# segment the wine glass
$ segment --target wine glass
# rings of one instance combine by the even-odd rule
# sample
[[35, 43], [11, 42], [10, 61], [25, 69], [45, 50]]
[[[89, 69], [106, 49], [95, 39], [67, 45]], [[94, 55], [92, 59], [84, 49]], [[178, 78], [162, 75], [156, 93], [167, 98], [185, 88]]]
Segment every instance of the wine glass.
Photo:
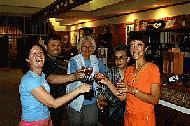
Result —
[[[83, 82], [88, 84], [93, 85], [94, 80], [91, 75], [93, 71], [93, 68], [91, 67], [84, 67], [84, 66], [80, 69], [82, 69], [85, 75]], [[92, 87], [89, 92], [84, 93], [84, 99], [87, 100], [92, 100], [93, 96], [94, 98], [94, 92]]]
[[118, 95], [122, 95], [123, 93], [123, 91], [124, 85], [120, 84], [122, 81], [123, 83], [123, 81], [120, 75], [115, 75], [115, 79], [113, 80], [115, 80], [115, 84], [118, 90]]
[[98, 81], [102, 81], [100, 80], [104, 78], [104, 74], [100, 73], [96, 73], [95, 75], [95, 79]]
[[99, 82], [97, 82], [100, 87], [102, 91], [102, 94], [103, 92], [106, 88], [106, 86], [105, 85], [100, 83], [100, 81], [106, 76], [104, 74], [100, 73], [96, 73], [95, 76], [95, 80], [97, 81]]
[[82, 66], [81, 68], [84, 72], [86, 76], [87, 74], [87, 76], [91, 74], [93, 70], [93, 68], [92, 67], [88, 67]]
[[85, 75], [85, 80], [91, 79], [90, 78], [90, 77], [93, 71], [93, 68], [91, 67], [86, 67], [82, 66], [81, 68], [83, 71]]
[[106, 99], [105, 94], [107, 87], [106, 89], [106, 85], [100, 83], [102, 82], [100, 82], [101, 80], [102, 79], [106, 76], [104, 74], [100, 73], [96, 73], [95, 78], [96, 81], [99, 81], [97, 82], [99, 86], [98, 89], [98, 91], [99, 95], [98, 93], [97, 104], [98, 108], [100, 109], [103, 114], [105, 106], [107, 106], [107, 103]]
[[101, 111], [103, 114], [105, 106], [107, 106], [106, 97], [102, 94], [98, 96], [97, 101], [97, 105], [98, 107]]

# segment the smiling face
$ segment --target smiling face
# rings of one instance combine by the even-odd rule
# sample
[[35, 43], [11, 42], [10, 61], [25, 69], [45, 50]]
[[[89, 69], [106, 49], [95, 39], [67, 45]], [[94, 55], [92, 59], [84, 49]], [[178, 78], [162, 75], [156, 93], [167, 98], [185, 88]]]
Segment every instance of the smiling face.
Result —
[[128, 61], [127, 56], [127, 52], [125, 51], [115, 51], [115, 55], [114, 53], [115, 57], [115, 63], [117, 67], [122, 69], [126, 67]]
[[61, 52], [61, 41], [57, 40], [53, 40], [51, 39], [48, 44], [47, 47], [47, 55], [52, 58], [55, 59], [58, 57]]
[[143, 59], [144, 59], [144, 55], [146, 51], [145, 45], [142, 41], [138, 40], [132, 40], [130, 44], [130, 48], [131, 56], [134, 57], [132, 58], [136, 60]]
[[41, 47], [36, 45], [34, 45], [30, 50], [28, 59], [25, 60], [27, 60], [29, 64], [31, 69], [34, 70], [38, 69], [42, 69], [43, 65], [44, 65], [45, 57], [44, 53]]
[[86, 40], [86, 41], [83, 42], [81, 46], [81, 51], [84, 58], [86, 59], [90, 58], [90, 56], [93, 52], [94, 51], [92, 42]]

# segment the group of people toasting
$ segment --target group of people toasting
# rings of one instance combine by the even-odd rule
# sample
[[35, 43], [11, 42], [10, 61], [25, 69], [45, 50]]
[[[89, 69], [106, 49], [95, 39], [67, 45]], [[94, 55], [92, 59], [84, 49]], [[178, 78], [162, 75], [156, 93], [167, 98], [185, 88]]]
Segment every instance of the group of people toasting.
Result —
[[[85, 36], [82, 38], [77, 46], [79, 53], [70, 59], [67, 69], [64, 69], [58, 65], [57, 60], [58, 57], [61, 52], [61, 41], [59, 37], [55, 35], [49, 37], [45, 44], [46, 44], [46, 50], [40, 44], [34, 44], [29, 47], [31, 48], [26, 49], [26, 62], [28, 65], [28, 72], [22, 77], [19, 89], [22, 108], [22, 114], [19, 126], [96, 126], [100, 125], [123, 126], [156, 126], [154, 111], [154, 105], [158, 103], [160, 92], [160, 74], [158, 66], [151, 62], [146, 61], [145, 54], [147, 49], [146, 44], [148, 39], [145, 33], [141, 32], [133, 32], [130, 36], [130, 42], [128, 46], [124, 45], [120, 45], [114, 50], [115, 66], [109, 69], [93, 54], [96, 49], [96, 44], [94, 39], [89, 36]], [[98, 123], [100, 118], [104, 120], [101, 125]], [[131, 58], [133, 65], [127, 65]], [[66, 124], [63, 118], [66, 118], [70, 121]], [[105, 112], [106, 113], [102, 116], [101, 112]], [[106, 110], [98, 111], [101, 109], [105, 109]]]

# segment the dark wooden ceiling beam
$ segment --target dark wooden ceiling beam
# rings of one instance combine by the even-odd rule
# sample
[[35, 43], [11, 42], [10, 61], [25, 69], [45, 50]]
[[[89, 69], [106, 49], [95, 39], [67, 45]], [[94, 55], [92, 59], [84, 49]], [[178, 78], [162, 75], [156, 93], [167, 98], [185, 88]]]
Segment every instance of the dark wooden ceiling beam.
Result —
[[55, 17], [55, 16], [60, 14], [62, 13], [66, 13], [72, 9], [76, 7], [84, 4], [90, 2], [88, 1], [93, 1], [91, 0], [71, 0], [73, 1], [69, 0], [57, 0], [55, 1], [48, 6], [47, 6], [43, 9], [36, 13], [32, 15], [32, 18], [44, 19], [51, 18]]

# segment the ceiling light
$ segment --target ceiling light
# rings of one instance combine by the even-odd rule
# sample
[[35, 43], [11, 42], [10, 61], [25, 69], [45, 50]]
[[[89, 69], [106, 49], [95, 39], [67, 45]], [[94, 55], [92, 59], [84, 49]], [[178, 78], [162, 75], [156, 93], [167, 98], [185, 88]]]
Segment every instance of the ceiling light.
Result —
[[79, 21], [75, 21], [78, 23], [88, 22], [92, 20], [77, 20]]

